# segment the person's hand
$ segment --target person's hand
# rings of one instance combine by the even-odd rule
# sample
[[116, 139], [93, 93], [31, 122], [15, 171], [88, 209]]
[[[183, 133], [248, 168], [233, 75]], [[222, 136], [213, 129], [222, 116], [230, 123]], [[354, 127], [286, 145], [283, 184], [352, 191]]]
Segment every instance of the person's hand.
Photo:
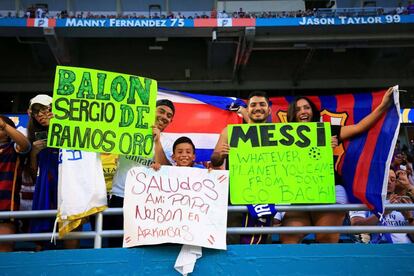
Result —
[[153, 170], [157, 171], [161, 168], [161, 164], [157, 162], [153, 162], [150, 166]]
[[226, 156], [229, 154], [230, 146], [226, 143], [224, 143], [219, 146], [221, 147], [219, 147], [217, 152], [219, 153], [221, 157]]
[[408, 189], [411, 185], [411, 184], [408, 178], [407, 173], [407, 172], [403, 170], [399, 170], [396, 172], [397, 180], [397, 184], [396, 182], [397, 187], [404, 189]]
[[338, 140], [337, 135], [335, 135], [331, 137], [331, 146], [333, 149], [338, 146]]
[[2, 118], [0, 118], [0, 130], [4, 130], [7, 124], [6, 124]]
[[159, 129], [154, 125], [152, 126], [152, 130], [154, 141], [155, 142], [159, 142], [160, 140], [160, 135], [161, 133]]
[[400, 203], [405, 204], [411, 204], [413, 203], [412, 199], [408, 196], [400, 196]]
[[393, 204], [397, 204], [400, 203], [400, 196], [397, 194], [392, 194], [389, 198], [389, 203]]
[[[391, 194], [389, 198], [388, 199], [390, 204], [396, 204], [400, 203], [399, 195], [395, 194]], [[384, 213], [384, 215], [386, 215], [390, 214], [393, 210], [387, 209]]]
[[51, 111], [50, 109], [46, 112], [45, 117], [49, 120], [54, 117], [54, 115]]
[[44, 140], [37, 140], [32, 143], [32, 154], [33, 154], [37, 155], [39, 152], [45, 148], [46, 148], [46, 141]]
[[387, 108], [391, 105], [392, 101], [393, 93], [394, 90], [397, 90], [397, 86], [393, 86], [395, 87], [390, 87], [384, 95], [382, 100], [381, 105], [382, 106], [385, 108]]
[[[400, 196], [399, 201], [400, 199], [400, 203], [405, 204], [412, 204], [413, 202], [409, 196]], [[408, 210], [409, 211], [401, 211], [401, 212], [406, 219], [412, 218], [413, 216], [412, 217], [412, 212]]]

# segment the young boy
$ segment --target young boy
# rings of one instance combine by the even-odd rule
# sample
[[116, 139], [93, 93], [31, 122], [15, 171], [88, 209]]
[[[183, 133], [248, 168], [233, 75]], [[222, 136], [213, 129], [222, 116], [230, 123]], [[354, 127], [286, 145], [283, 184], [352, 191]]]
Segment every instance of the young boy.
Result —
[[[183, 136], [175, 141], [173, 145], [173, 153], [172, 158], [176, 165], [177, 166], [185, 167], [189, 167], [204, 168], [204, 166], [195, 163], [196, 156], [195, 153], [195, 148], [194, 144], [190, 138]], [[154, 156], [154, 162], [151, 166], [154, 170], [158, 170], [160, 167], [160, 161], [159, 163], [160, 156]]]

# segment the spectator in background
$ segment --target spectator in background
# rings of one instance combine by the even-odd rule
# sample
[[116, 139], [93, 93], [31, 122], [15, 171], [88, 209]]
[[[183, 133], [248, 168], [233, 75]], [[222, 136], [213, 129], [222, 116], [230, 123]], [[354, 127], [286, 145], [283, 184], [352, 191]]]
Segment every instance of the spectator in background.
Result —
[[[397, 149], [394, 153], [393, 158], [391, 162], [391, 168], [395, 171], [399, 170], [402, 168], [399, 166], [405, 166], [406, 164], [406, 160], [404, 154], [398, 150]], [[407, 168], [403, 168], [404, 170]]]
[[[0, 211], [13, 211], [19, 209], [19, 192], [21, 176], [20, 156], [29, 152], [30, 150], [30, 144], [27, 138], [23, 134], [16, 130], [16, 127], [12, 120], [6, 116], [0, 115], [0, 194], [2, 195], [0, 198]], [[16, 233], [16, 225], [14, 219], [0, 219], [0, 235], [5, 234], [12, 234]], [[13, 242], [5, 242], [0, 244], [0, 252], [8, 252], [13, 251]]]
[[[355, 226], [370, 225], [393, 226], [399, 226], [414, 225], [413, 215], [412, 211], [386, 211], [384, 214], [383, 222], [380, 222], [377, 216], [367, 211], [350, 211], [351, 225]], [[395, 204], [398, 203], [412, 203], [412, 200], [408, 196], [395, 193], [397, 185], [403, 186], [408, 185], [408, 180], [405, 173], [398, 171], [397, 174], [391, 169], [389, 173], [387, 191], [387, 203]], [[371, 239], [370, 243], [412, 243], [413, 235], [405, 233], [381, 233], [379, 234], [371, 234]]]
[[406, 168], [407, 177], [410, 183], [413, 184], [414, 184], [414, 179], [412, 165], [411, 163], [407, 163]]
[[238, 15], [239, 18], [244, 18], [245, 17], [245, 13], [242, 8], [239, 8]]
[[394, 193], [400, 196], [406, 196], [410, 197], [411, 200], [414, 201], [414, 184], [409, 181], [407, 173], [405, 170], [398, 170], [396, 173], [397, 178], [397, 182], [394, 189], [393, 193]]
[[212, 9], [210, 16], [212, 18], [217, 18], [217, 10], [216, 9]]
[[401, 15], [404, 14], [405, 10], [405, 8], [403, 7], [401, 2], [399, 2], [398, 7], [396, 9], [396, 13], [397, 15]]
[[223, 11], [218, 13], [218, 18], [229, 18], [229, 17], [225, 10], [223, 10]]
[[409, 1], [407, 7], [407, 12], [409, 15], [413, 15], [414, 13], [414, 6], [413, 1]]
[[42, 8], [40, 7], [39, 6], [36, 10], [36, 18], [44, 18], [44, 12]]

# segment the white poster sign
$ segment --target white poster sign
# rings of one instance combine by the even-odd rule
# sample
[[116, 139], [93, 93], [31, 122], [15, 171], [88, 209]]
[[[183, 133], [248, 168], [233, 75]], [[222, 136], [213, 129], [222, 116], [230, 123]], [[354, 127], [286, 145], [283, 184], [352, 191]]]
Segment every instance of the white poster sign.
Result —
[[130, 170], [126, 179], [124, 205], [124, 235], [123, 246], [128, 247], [153, 244], [172, 243], [185, 244], [217, 249], [226, 249], [226, 234], [229, 178], [228, 171], [216, 170], [209, 172], [205, 169], [185, 167], [163, 166], [159, 171], [144, 167], [135, 167]]

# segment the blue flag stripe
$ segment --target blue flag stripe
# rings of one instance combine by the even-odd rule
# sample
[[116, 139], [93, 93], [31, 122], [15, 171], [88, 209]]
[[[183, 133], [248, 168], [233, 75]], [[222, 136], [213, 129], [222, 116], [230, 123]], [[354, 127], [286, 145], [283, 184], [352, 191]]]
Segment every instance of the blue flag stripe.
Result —
[[380, 131], [378, 137], [381, 137], [381, 139], [377, 139], [376, 144], [375, 151], [372, 160], [377, 160], [377, 162], [371, 164], [367, 186], [366, 191], [367, 199], [375, 208], [375, 212], [382, 213], [383, 209], [381, 197], [378, 197], [377, 193], [382, 190], [383, 180], [383, 174], [379, 173], [387, 170], [387, 165], [388, 151], [383, 149], [391, 149], [395, 132], [398, 127], [399, 123], [399, 119], [398, 112], [394, 105], [387, 113]]
[[[361, 202], [354, 196], [352, 183], [354, 182], [355, 174], [359, 158], [364, 148], [367, 136], [367, 133], [365, 133], [352, 139], [351, 139], [346, 151], [344, 162], [342, 170], [342, 175], [344, 180], [347, 185], [345, 186], [350, 202]], [[372, 94], [358, 94], [354, 96], [355, 105], [354, 103], [354, 122], [357, 123], [370, 113], [372, 108]]]
[[330, 110], [337, 110], [337, 103], [336, 96], [319, 96], [321, 104], [321, 110], [325, 110], [323, 109]]

